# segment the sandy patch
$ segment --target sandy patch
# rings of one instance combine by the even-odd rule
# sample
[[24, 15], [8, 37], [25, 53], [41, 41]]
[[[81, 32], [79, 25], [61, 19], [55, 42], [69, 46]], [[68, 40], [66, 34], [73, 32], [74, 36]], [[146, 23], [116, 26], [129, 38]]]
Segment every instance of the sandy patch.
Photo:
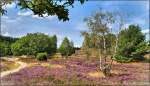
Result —
[[20, 66], [16, 68], [11, 70], [5, 71], [0, 73], [0, 76], [1, 78], [10, 74], [13, 73], [17, 72], [22, 69], [26, 67], [28, 65], [26, 63], [18, 61], [14, 62], [18, 65]]
[[150, 59], [150, 54], [147, 54], [143, 56], [146, 57], [144, 58]]
[[48, 63], [43, 63], [39, 65], [46, 67], [49, 67], [51, 65]]
[[77, 67], [79, 65], [74, 64], [69, 66], [73, 67]]
[[119, 62], [115, 61], [114, 60], [112, 64], [119, 64]]
[[29, 66], [28, 67], [36, 66], [40, 66], [40, 64], [38, 63], [31, 63], [27, 65]]
[[28, 65], [30, 66], [28, 67], [36, 66], [40, 66], [53, 68], [64, 68], [66, 66], [62, 65], [56, 64], [42, 63], [32, 63]]
[[[92, 72], [90, 72], [87, 74], [91, 77], [96, 78], [102, 78], [103, 77], [104, 79], [105, 75], [100, 71], [96, 71]], [[116, 75], [121, 74], [121, 71], [113, 70], [111, 72], [112, 75]]]
[[50, 67], [53, 68], [64, 68], [66, 66], [62, 65], [56, 64], [51, 64]]
[[114, 74], [116, 75], [121, 74], [121, 71], [113, 70], [111, 70], [111, 74], [115, 75]]
[[90, 72], [87, 74], [91, 77], [96, 78], [101, 78], [106, 76], [101, 72], [99, 71], [93, 71], [95, 72]]

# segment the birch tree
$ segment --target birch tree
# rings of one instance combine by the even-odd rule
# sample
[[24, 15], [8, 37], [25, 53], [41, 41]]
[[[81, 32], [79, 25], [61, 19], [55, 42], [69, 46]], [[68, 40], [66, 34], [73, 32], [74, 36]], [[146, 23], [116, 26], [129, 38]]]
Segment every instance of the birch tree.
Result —
[[[110, 30], [109, 25], [114, 23], [114, 20], [113, 13], [100, 10], [96, 12], [90, 17], [85, 18], [85, 23], [86, 21], [88, 28], [89, 26], [89, 34], [90, 34], [94, 35], [96, 39], [95, 43], [95, 47], [99, 50], [99, 57], [100, 65], [100, 69], [106, 76], [107, 74], [107, 70], [109, 66], [108, 65], [106, 62], [107, 58], [107, 54], [106, 41], [106, 37], [109, 33], [110, 35]], [[92, 36], [91, 40], [93, 38]], [[104, 60], [103, 62], [101, 61]]]
[[[125, 21], [124, 17], [122, 16], [124, 15], [119, 12], [116, 12], [115, 15], [117, 16], [113, 16], [116, 18], [114, 18], [115, 20], [115, 24], [118, 25], [118, 29], [116, 26], [115, 30], [114, 34], [115, 32], [114, 36], [115, 34], [115, 44], [114, 49], [112, 49], [113, 54], [112, 55], [111, 59], [110, 68], [112, 67], [113, 59], [117, 52], [118, 46], [119, 33], [120, 33], [123, 28]], [[111, 31], [112, 33], [112, 30]]]

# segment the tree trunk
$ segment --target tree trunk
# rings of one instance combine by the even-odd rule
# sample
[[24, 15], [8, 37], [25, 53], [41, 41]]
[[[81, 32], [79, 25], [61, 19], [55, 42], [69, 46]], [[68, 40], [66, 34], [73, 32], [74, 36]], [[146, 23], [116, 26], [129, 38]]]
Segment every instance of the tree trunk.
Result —
[[106, 40], [104, 36], [105, 34], [102, 35], [103, 39], [103, 46], [104, 50], [103, 50], [104, 62], [104, 66], [106, 63], [106, 55], [105, 57], [106, 53]]
[[100, 69], [102, 72], [102, 59], [101, 54], [101, 50], [99, 48], [99, 59], [100, 65], [99, 63]]

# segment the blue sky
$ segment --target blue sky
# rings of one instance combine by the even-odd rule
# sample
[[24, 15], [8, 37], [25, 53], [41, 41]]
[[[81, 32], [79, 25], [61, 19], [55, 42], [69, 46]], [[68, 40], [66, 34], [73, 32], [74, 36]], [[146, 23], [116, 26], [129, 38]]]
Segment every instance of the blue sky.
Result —
[[149, 4], [148, 0], [146, 1], [89, 1], [87, 2], [82, 5], [78, 2], [75, 2], [74, 7], [74, 8], [69, 7], [69, 16], [70, 20], [66, 22], [59, 21], [57, 18], [57, 16], [51, 16], [43, 18], [41, 18], [35, 15], [32, 15], [32, 12], [29, 10], [19, 10], [19, 7], [16, 7], [15, 3], [13, 3], [4, 7], [5, 8], [8, 10], [7, 15], [5, 15], [1, 17], [2, 21], [1, 22], [1, 26], [2, 34], [6, 36], [20, 37], [26, 35], [27, 33], [31, 33], [40, 32], [50, 35], [52, 35], [56, 34], [58, 38], [58, 46], [59, 46], [65, 36], [66, 36], [71, 40], [73, 41], [75, 46], [81, 46], [83, 41], [83, 37], [80, 34], [81, 31], [84, 31], [88, 29], [85, 22], [82, 20], [86, 17], [90, 16], [94, 11], [99, 9], [100, 8], [101, 8], [107, 11], [118, 11], [122, 13], [123, 14], [127, 14], [124, 16], [125, 22], [124, 28], [131, 24], [138, 24], [141, 28], [143, 33], [147, 34], [147, 38], [148, 40], [149, 22]]

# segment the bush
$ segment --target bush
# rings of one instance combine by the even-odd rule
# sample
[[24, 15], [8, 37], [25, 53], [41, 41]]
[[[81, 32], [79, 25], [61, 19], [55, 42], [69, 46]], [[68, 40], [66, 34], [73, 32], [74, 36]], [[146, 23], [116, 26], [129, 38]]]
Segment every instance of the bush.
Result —
[[118, 62], [123, 63], [127, 63], [131, 61], [132, 60], [134, 59], [132, 58], [130, 58], [124, 57], [120, 55], [115, 55], [113, 59], [117, 61]]
[[[41, 52], [45, 52], [49, 54], [55, 53], [56, 52], [52, 50], [56, 50], [54, 49], [57, 48], [56, 42], [57, 41], [53, 42], [54, 41], [52, 37], [50, 37], [47, 35], [40, 33], [35, 33], [33, 34], [28, 34], [25, 36], [16, 41], [11, 47], [11, 48], [13, 55], [36, 55], [36, 54]], [[55, 39], [56, 41], [56, 38]]]
[[40, 61], [46, 61], [47, 59], [47, 55], [48, 57], [47, 53], [39, 53], [36, 55], [36, 59]]
[[145, 36], [141, 31], [140, 27], [139, 26], [131, 25], [130, 24], [129, 28], [122, 30], [119, 35], [118, 46], [117, 52], [115, 58], [114, 56], [115, 60], [116, 60], [120, 62], [124, 62], [135, 61], [139, 61], [143, 58], [140, 57], [146, 52], [147, 48], [147, 42], [145, 40]]
[[2, 36], [0, 36], [0, 56], [3, 56], [12, 55], [11, 48], [11, 44], [15, 42], [17, 39], [17, 38], [8, 37]]

